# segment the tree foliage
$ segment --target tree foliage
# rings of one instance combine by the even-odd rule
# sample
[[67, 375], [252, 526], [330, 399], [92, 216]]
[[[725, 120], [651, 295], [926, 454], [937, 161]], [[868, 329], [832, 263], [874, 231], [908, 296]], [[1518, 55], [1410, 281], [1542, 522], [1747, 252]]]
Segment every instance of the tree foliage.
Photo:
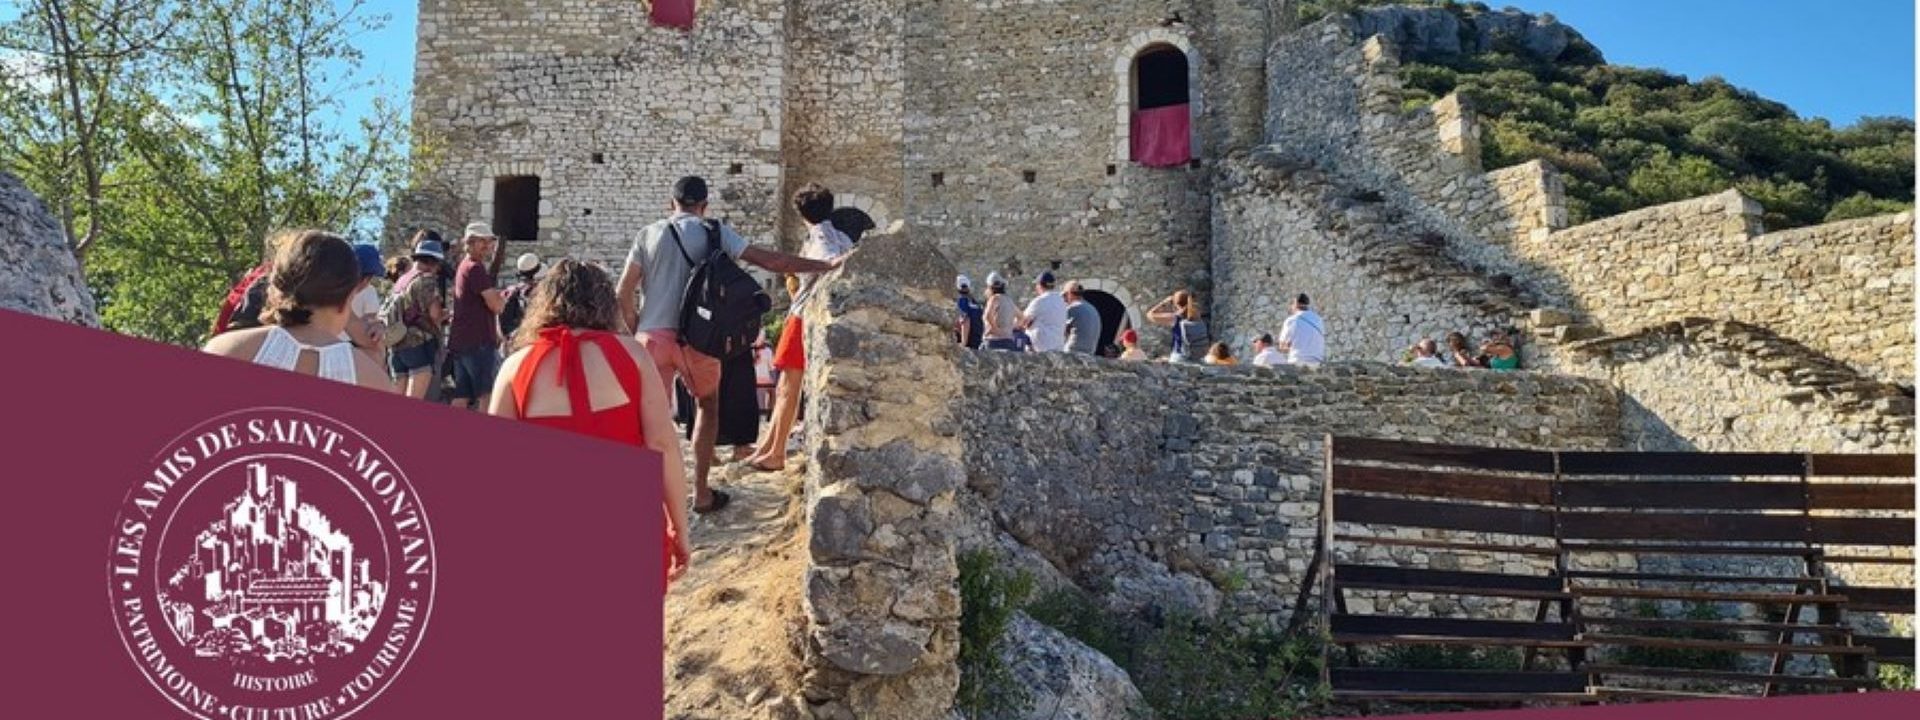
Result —
[[[1457, 90], [1483, 119], [1483, 162], [1490, 169], [1543, 158], [1563, 171], [1571, 220], [1578, 222], [1735, 187], [1763, 202], [1769, 228], [1792, 227], [1911, 208], [1914, 197], [1915, 122], [1902, 118], [1864, 118], [1850, 127], [1836, 128], [1822, 118], [1800, 118], [1789, 108], [1715, 76], [1694, 80], [1660, 70], [1607, 64], [1590, 45], [1578, 40], [1554, 58], [1537, 57], [1517, 45], [1496, 43], [1496, 51], [1467, 56], [1430, 53], [1401, 58], [1407, 108], [1417, 108]], [[1437, 5], [1466, 20], [1493, 11], [1483, 4], [1430, 0], [1304, 0], [1296, 6], [1300, 21], [1374, 4]]]
[[406, 169], [404, 125], [398, 109], [378, 102], [365, 117], [345, 118], [344, 94], [364, 86], [354, 36], [384, 24], [386, 18], [366, 12], [361, 3], [326, 0], [237, 0], [215, 4], [184, 0], [26, 0], [21, 16], [0, 28], [0, 169], [17, 174], [58, 213], [102, 307], [102, 322], [110, 329], [168, 342], [198, 344], [228, 284], [261, 259], [263, 239], [276, 229], [311, 226], [343, 231], [378, 214], [377, 190], [397, 184]]

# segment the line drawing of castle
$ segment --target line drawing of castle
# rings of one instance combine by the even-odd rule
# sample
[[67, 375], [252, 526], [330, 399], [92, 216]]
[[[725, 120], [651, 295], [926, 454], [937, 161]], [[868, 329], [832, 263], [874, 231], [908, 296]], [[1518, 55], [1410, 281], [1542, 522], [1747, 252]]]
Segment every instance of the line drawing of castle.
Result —
[[298, 482], [284, 475], [270, 475], [264, 462], [246, 466], [247, 482], [241, 494], [225, 504], [221, 516], [195, 536], [192, 555], [158, 588], [163, 620], [181, 643], [202, 658], [224, 658], [237, 662], [311, 662], [315, 657], [348, 654], [367, 638], [386, 603], [384, 570], [376, 575], [369, 559], [355, 553], [356, 543], [314, 505], [298, 502]]

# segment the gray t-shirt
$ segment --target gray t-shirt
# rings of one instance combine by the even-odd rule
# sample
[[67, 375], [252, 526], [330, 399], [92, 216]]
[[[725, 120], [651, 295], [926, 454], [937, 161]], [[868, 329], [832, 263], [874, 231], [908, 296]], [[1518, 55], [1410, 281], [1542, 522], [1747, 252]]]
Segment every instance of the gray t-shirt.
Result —
[[[684, 292], [692, 270], [687, 258], [699, 263], [710, 251], [706, 229], [697, 215], [676, 212], [671, 218], [658, 221], [644, 229], [636, 240], [627, 258], [627, 264], [640, 266], [642, 272], [638, 299], [636, 332], [665, 329], [677, 330]], [[737, 259], [750, 243], [729, 226], [722, 224], [721, 243], [723, 251]], [[669, 222], [676, 224], [685, 248], [685, 256], [676, 248], [673, 235], [666, 230]]]
[[1066, 342], [1068, 351], [1089, 354], [1097, 354], [1099, 349], [1097, 345], [1102, 329], [1102, 321], [1098, 312], [1090, 303], [1082, 301], [1069, 305], [1067, 309]]

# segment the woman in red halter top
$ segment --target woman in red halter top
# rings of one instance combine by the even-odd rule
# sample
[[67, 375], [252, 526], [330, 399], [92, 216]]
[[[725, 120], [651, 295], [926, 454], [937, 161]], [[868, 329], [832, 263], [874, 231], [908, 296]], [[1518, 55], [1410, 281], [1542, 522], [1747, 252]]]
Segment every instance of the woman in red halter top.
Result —
[[601, 269], [570, 259], [556, 263], [536, 285], [527, 314], [513, 341], [514, 353], [504, 361], [494, 389], [490, 414], [652, 449], [662, 454], [667, 535], [664, 539], [663, 572], [669, 582], [684, 572], [691, 561], [687, 525], [687, 484], [676, 434], [663, 395], [645, 390], [662, 387], [655, 366], [631, 335], [617, 331], [617, 306], [612, 279]]

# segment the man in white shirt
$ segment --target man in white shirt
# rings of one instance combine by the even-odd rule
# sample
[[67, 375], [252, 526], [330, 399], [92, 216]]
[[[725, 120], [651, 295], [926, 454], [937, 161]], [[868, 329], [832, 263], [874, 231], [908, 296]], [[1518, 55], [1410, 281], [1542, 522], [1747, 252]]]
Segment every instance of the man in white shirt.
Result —
[[1286, 356], [1276, 349], [1274, 339], [1271, 334], [1263, 333], [1252, 344], [1255, 354], [1252, 359], [1252, 364], [1256, 366], [1270, 366], [1281, 365], [1287, 362]]
[[1416, 367], [1439, 368], [1448, 365], [1437, 356], [1437, 344], [1431, 339], [1422, 339], [1413, 346], [1414, 358], [1409, 362]]
[[1035, 283], [1036, 296], [1021, 315], [1019, 326], [1029, 333], [1035, 352], [1062, 351], [1066, 350], [1066, 329], [1068, 310], [1066, 299], [1053, 288], [1056, 281], [1054, 275], [1049, 271], [1040, 274]]
[[1292, 306], [1293, 313], [1284, 323], [1277, 347], [1288, 353], [1288, 363], [1315, 366], [1325, 361], [1325, 345], [1324, 322], [1318, 314], [1311, 309], [1309, 297], [1303, 293], [1298, 295]]

